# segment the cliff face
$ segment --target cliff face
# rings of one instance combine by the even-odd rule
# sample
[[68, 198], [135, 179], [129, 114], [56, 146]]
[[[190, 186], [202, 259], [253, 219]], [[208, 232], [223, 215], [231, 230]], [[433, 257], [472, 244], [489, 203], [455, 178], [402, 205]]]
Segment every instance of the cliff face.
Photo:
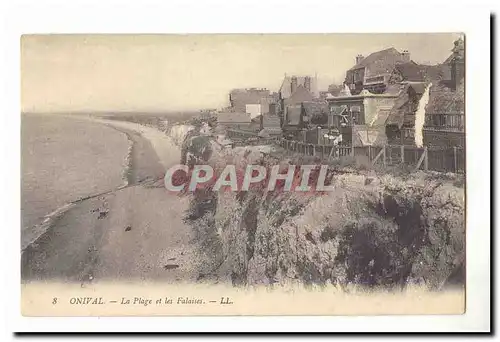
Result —
[[[410, 284], [424, 285], [430, 289], [441, 289], [451, 275], [455, 283], [464, 284], [463, 269], [465, 254], [464, 190], [456, 176], [417, 172], [403, 178], [386, 175], [363, 174], [355, 171], [333, 170], [334, 174], [332, 181], [335, 191], [319, 195], [303, 194], [295, 192], [267, 192], [261, 189], [255, 189], [245, 192], [219, 192], [212, 198], [214, 202], [211, 210], [203, 210], [191, 220], [205, 249], [212, 259], [204, 276], [231, 282], [235, 285], [283, 285], [294, 283], [309, 285], [322, 285], [333, 284], [344, 289], [355, 287], [378, 289], [403, 288]], [[261, 163], [268, 165], [289, 160], [277, 161], [263, 155], [255, 148], [241, 148], [217, 150], [210, 158], [209, 163], [219, 169], [229, 164]], [[193, 196], [193, 206], [198, 207], [202, 204]]]
[[451, 273], [463, 260], [464, 247], [463, 212], [460, 201], [450, 201], [447, 196], [433, 195], [423, 186], [407, 187], [408, 197], [393, 191], [388, 184], [381, 183], [370, 188], [353, 190], [341, 185], [338, 191], [330, 195], [312, 199], [301, 198], [293, 194], [284, 194], [270, 201], [253, 194], [238, 202], [228, 194], [220, 199], [218, 207], [224, 209], [217, 212], [215, 221], [230, 261], [233, 282], [244, 284], [286, 283], [295, 280], [307, 284], [364, 285], [370, 287], [387, 287], [404, 286], [410, 282], [424, 282], [432, 288], [439, 288]]

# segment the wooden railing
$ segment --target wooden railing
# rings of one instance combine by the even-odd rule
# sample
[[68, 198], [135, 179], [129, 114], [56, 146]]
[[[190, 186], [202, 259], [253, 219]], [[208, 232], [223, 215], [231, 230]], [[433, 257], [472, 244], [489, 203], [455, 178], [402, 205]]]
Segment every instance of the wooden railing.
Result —
[[419, 147], [407, 145], [364, 146], [357, 147], [345, 146], [320, 145], [289, 140], [281, 139], [276, 139], [277, 144], [283, 148], [288, 152], [297, 153], [320, 158], [322, 160], [330, 161], [347, 157], [360, 157], [365, 158], [373, 165], [393, 166], [398, 165], [412, 166], [414, 170], [422, 169], [442, 172], [465, 173], [465, 150], [460, 147], [451, 147], [447, 148], [433, 147]]
[[425, 121], [424, 126], [425, 129], [439, 130], [452, 131], [464, 131], [465, 127], [465, 114], [431, 114], [427, 113], [425, 117]]
[[262, 138], [250, 132], [238, 131], [233, 131], [229, 136], [233, 135], [232, 139], [241, 137], [241, 141], [235, 140], [234, 146], [263, 145], [277, 145], [283, 148], [288, 153], [296, 153], [320, 158], [322, 160], [331, 161], [348, 157], [361, 158], [367, 160], [373, 165], [393, 166], [398, 165], [405, 165], [411, 167], [415, 170], [422, 169], [442, 172], [465, 173], [465, 149], [457, 146], [453, 147], [419, 147], [408, 145], [361, 146], [325, 145], [315, 144], [292, 140], [284, 139], [280, 137], [274, 138]]

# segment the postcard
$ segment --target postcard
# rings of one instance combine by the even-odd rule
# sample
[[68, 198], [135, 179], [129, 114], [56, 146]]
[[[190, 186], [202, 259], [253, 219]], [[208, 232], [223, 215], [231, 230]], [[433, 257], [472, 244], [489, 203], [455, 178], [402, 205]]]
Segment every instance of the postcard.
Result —
[[24, 316], [133, 316], [384, 315], [463, 314], [466, 310], [466, 156], [465, 92], [467, 35], [460, 33], [401, 33], [367, 34], [129, 34], [125, 35], [37, 34], [21, 36], [21, 309]]

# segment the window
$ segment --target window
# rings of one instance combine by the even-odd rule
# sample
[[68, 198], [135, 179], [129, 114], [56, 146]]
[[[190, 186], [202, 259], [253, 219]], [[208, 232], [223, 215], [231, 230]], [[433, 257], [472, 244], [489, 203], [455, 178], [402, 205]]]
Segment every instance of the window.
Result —
[[364, 120], [364, 116], [362, 115], [361, 108], [360, 106], [351, 106], [350, 110], [351, 112], [353, 123], [351, 124], [356, 125], [361, 125], [365, 124]]

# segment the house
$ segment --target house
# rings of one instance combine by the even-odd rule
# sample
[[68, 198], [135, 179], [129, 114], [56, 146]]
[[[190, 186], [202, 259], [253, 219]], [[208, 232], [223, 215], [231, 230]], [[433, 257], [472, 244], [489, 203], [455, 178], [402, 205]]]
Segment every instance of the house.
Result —
[[282, 118], [285, 114], [286, 106], [292, 104], [298, 104], [304, 101], [309, 101], [318, 96], [317, 85], [317, 77], [305, 76], [298, 76], [294, 75], [290, 76], [285, 75], [277, 95], [277, 112]]
[[366, 57], [360, 55], [356, 56], [356, 64], [346, 72], [345, 84], [349, 87], [351, 94], [356, 95], [365, 89], [375, 94], [379, 94], [384, 92], [389, 82], [390, 77], [396, 64], [401, 63], [406, 63], [410, 62], [410, 53], [407, 51], [400, 52], [391, 47], [387, 49], [375, 52]]
[[279, 99], [287, 99], [296, 91], [299, 86], [302, 86], [314, 96], [317, 96], [317, 77], [305, 76], [298, 76], [294, 75], [290, 76], [285, 75], [281, 85], [279, 91], [278, 90]]
[[416, 112], [419, 107], [420, 101], [428, 85], [426, 82], [406, 82], [402, 84], [400, 93], [394, 105], [391, 109], [388, 117], [385, 123], [387, 142], [390, 144], [411, 145], [415, 145], [415, 126]]
[[317, 126], [316, 122], [320, 122], [325, 118], [327, 122], [328, 110], [328, 105], [326, 101], [322, 101], [311, 99], [311, 100], [298, 103], [289, 104], [287, 107], [286, 114], [283, 121], [282, 129], [284, 134], [300, 141], [305, 141], [304, 132], [313, 126]]
[[[454, 42], [453, 54], [443, 63], [436, 66], [424, 66], [408, 63], [396, 65], [395, 70], [401, 70], [399, 74], [393, 73], [393, 79], [398, 80], [398, 76], [406, 79], [402, 83], [403, 88], [391, 112], [386, 124], [386, 132], [389, 143], [411, 145], [415, 145], [415, 114], [425, 89], [431, 84], [429, 91], [429, 98], [427, 103], [422, 103], [425, 107], [424, 125], [422, 130], [423, 144], [427, 146], [465, 146], [465, 100], [464, 83], [465, 71], [462, 64], [465, 57], [465, 49], [462, 38]], [[411, 82], [405, 81], [410, 80], [419, 82]]]
[[[423, 145], [430, 146], [465, 146], [465, 138], [464, 93], [459, 91], [454, 91], [442, 85], [432, 86], [426, 82], [407, 82], [404, 86], [404, 88], [391, 111], [386, 123], [386, 133], [389, 144], [415, 145], [415, 128], [416, 112], [420, 105], [425, 105], [424, 124], [422, 128]], [[421, 103], [422, 96], [429, 85], [429, 99], [428, 103]]]
[[423, 132], [423, 140], [425, 145], [434, 146], [456, 146], [465, 147], [465, 81], [463, 77], [456, 89], [452, 89], [442, 86], [435, 86], [431, 87], [429, 97], [429, 102], [426, 107], [425, 122]]
[[332, 96], [327, 99], [329, 110], [327, 128], [341, 134], [343, 143], [347, 145], [361, 146], [374, 145], [384, 145], [387, 141], [385, 130], [385, 123], [389, 115], [391, 110], [399, 96], [400, 89], [394, 89], [391, 86], [391, 91], [384, 94], [374, 94], [364, 89], [360, 94], [352, 95], [342, 92], [341, 95], [336, 97]]

